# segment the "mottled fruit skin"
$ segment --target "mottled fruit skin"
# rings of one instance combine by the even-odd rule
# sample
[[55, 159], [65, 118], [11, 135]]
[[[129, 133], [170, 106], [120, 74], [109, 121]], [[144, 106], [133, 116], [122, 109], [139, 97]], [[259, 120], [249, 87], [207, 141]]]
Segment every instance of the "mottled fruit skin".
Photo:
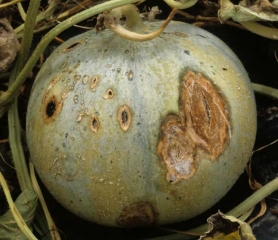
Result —
[[[181, 22], [171, 22], [163, 34], [153, 40], [145, 42], [136, 42], [117, 37], [110, 29], [96, 34], [92, 30], [69, 40], [56, 49], [43, 65], [34, 83], [28, 107], [27, 118], [27, 140], [32, 160], [41, 179], [53, 196], [69, 210], [86, 219], [104, 225], [126, 227], [173, 223], [191, 218], [208, 209], [223, 197], [242, 173], [253, 148], [256, 131], [256, 112], [254, 96], [247, 74], [239, 60], [229, 48], [216, 37], [199, 28]], [[162, 22], [146, 23], [148, 33], [158, 28]]]

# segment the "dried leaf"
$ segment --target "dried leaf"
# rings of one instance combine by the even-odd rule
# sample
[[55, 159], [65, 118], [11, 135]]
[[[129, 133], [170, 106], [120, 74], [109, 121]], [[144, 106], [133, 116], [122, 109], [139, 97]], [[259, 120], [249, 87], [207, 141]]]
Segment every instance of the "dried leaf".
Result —
[[265, 0], [260, 0], [253, 2], [255, 3], [251, 3], [248, 1], [241, 1], [238, 5], [234, 5], [230, 0], [221, 0], [220, 3], [220, 7], [221, 7], [218, 13], [219, 18], [223, 21], [228, 19], [231, 18], [235, 21], [239, 22], [252, 21], [278, 21], [278, 7], [275, 2], [270, 3], [269, 1]]
[[220, 212], [217, 213], [208, 218], [209, 227], [209, 231], [203, 236], [200, 237], [200, 240], [253, 240], [257, 239], [253, 236], [252, 230], [248, 223], [243, 222], [236, 218], [231, 216], [227, 216], [223, 214]]
[[1, 18], [0, 21], [0, 73], [2, 73], [7, 72], [9, 68], [12, 64], [15, 58], [20, 47], [20, 45], [17, 39], [16, 33], [13, 30], [9, 22], [6, 18]]

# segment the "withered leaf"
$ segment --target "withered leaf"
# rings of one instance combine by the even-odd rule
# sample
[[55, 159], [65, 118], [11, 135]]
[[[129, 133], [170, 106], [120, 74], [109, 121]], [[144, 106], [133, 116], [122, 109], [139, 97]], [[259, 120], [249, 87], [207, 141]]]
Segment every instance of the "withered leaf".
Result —
[[260, 0], [253, 2], [255, 3], [251, 3], [248, 1], [240, 1], [238, 5], [234, 5], [231, 0], [221, 0], [220, 3], [220, 7], [218, 14], [220, 20], [224, 21], [230, 18], [231, 18], [235, 21], [239, 22], [248, 21], [278, 21], [278, 6], [276, 6], [274, 2], [270, 2], [267, 0]]
[[209, 231], [205, 233], [205, 235], [200, 237], [200, 240], [253, 240], [257, 239], [253, 235], [251, 227], [246, 223], [232, 216], [227, 216], [220, 212], [217, 213], [208, 218], [209, 227]]
[[1, 18], [0, 21], [0, 73], [3, 73], [8, 71], [16, 57], [18, 51], [20, 47], [19, 40], [18, 42], [16, 34], [14, 31], [9, 22], [6, 18]]

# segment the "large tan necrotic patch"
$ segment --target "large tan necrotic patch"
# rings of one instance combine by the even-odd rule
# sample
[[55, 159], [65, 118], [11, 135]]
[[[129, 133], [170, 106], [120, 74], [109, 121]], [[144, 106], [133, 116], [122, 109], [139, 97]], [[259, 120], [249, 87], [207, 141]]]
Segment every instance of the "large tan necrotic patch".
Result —
[[226, 101], [215, 86], [201, 74], [188, 71], [182, 79], [180, 93], [180, 109], [179, 113], [171, 113], [166, 116], [161, 125], [161, 133], [158, 144], [157, 151], [161, 158], [163, 163], [167, 168], [167, 182], [175, 183], [183, 179], [188, 179], [192, 177], [197, 169], [199, 160], [201, 156], [209, 158], [211, 161], [215, 161], [224, 149], [231, 133], [231, 127], [229, 121], [229, 110]]

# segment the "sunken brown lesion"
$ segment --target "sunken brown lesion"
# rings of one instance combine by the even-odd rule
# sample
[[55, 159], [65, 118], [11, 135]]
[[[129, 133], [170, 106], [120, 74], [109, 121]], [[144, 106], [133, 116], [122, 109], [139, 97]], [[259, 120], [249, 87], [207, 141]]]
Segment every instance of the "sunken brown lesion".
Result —
[[112, 99], [114, 97], [114, 93], [113, 89], [109, 88], [110, 89], [107, 89], [103, 97], [105, 99]]
[[183, 179], [188, 179], [192, 177], [197, 169], [200, 156], [206, 155], [211, 161], [215, 161], [223, 151], [229, 139], [230, 129], [228, 105], [226, 101], [215, 86], [201, 74], [188, 71], [183, 78], [180, 93], [180, 110], [178, 114], [168, 114], [162, 123], [161, 128], [161, 132], [158, 144], [157, 151], [167, 169], [167, 182], [175, 183]]
[[137, 227], [148, 226], [153, 225], [158, 214], [157, 213], [154, 209], [153, 205], [149, 202], [139, 202], [141, 203], [137, 203], [131, 204], [131, 205], [124, 208], [117, 220], [117, 225], [121, 227]]
[[62, 101], [59, 101], [57, 97], [53, 95], [49, 97], [43, 101], [43, 119], [45, 123], [48, 123], [55, 119], [56, 116], [60, 113], [62, 109], [63, 103]]
[[187, 132], [187, 128], [185, 124], [184, 118], [179, 116], [175, 114], [169, 114], [164, 120], [161, 127], [161, 135], [157, 150], [161, 157], [168, 170], [166, 178], [168, 182], [174, 183], [182, 179], [187, 179], [193, 176], [195, 172], [196, 167], [195, 156], [196, 152], [196, 148]]
[[120, 107], [117, 114], [117, 118], [121, 129], [125, 132], [129, 129], [131, 122], [132, 118], [132, 114], [130, 109], [128, 105], [124, 105]]
[[61, 51], [64, 52], [62, 53], [70, 51], [77, 47], [78, 46], [84, 42], [82, 41], [77, 41], [73, 43]]
[[215, 86], [201, 74], [189, 71], [184, 77], [183, 82], [181, 101], [183, 113], [186, 119], [187, 128], [190, 129], [190, 134], [192, 139], [198, 147], [201, 147], [209, 155], [211, 160], [215, 160], [222, 152], [226, 142], [230, 133], [230, 126], [228, 112], [228, 105], [226, 101]]
[[93, 115], [90, 120], [90, 129], [93, 131], [91, 132], [98, 133], [98, 131], [100, 127], [100, 122], [97, 116], [95, 115]]

